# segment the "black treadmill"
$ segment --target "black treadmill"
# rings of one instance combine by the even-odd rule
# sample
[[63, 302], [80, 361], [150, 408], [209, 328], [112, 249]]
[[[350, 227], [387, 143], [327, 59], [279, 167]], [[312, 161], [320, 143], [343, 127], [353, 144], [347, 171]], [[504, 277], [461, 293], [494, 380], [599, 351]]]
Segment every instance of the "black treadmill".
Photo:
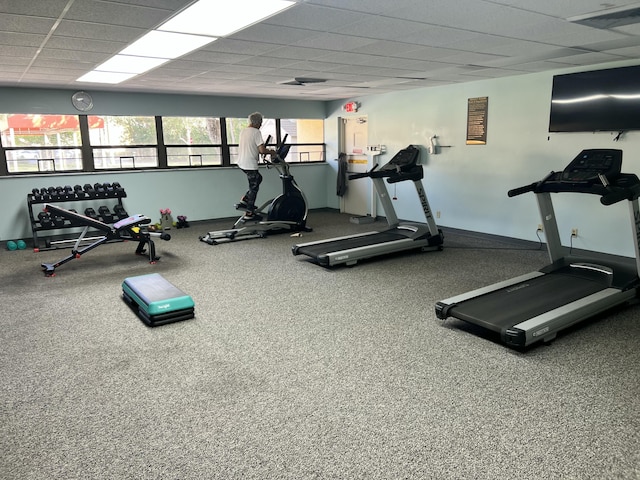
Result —
[[[373, 168], [370, 172], [351, 174], [349, 180], [361, 178], [371, 178], [386, 215], [388, 228], [382, 231], [373, 231], [294, 245], [292, 249], [293, 255], [305, 255], [321, 266], [329, 267], [341, 264], [355, 265], [359, 260], [408, 250], [419, 249], [423, 251], [443, 249], [443, 235], [435, 223], [422, 182], [424, 174], [422, 166], [418, 165], [420, 150], [412, 144], [400, 151], [386, 164], [379, 169]], [[385, 177], [389, 184], [405, 181], [413, 181], [426, 218], [426, 223], [408, 222], [399, 222], [384, 181]]]
[[[547, 249], [552, 263], [537, 271], [437, 302], [435, 309], [437, 317], [442, 320], [453, 317], [498, 333], [505, 344], [514, 347], [524, 347], [539, 341], [548, 342], [554, 339], [559, 331], [606, 310], [632, 301], [638, 296], [640, 263], [640, 234], [638, 198], [640, 194], [640, 181], [636, 175], [621, 173], [622, 151], [614, 149], [584, 149], [562, 172], [552, 172], [541, 181], [509, 191], [509, 198], [528, 192], [535, 192], [547, 240]], [[601, 203], [606, 206], [626, 200], [629, 208], [635, 252], [635, 259], [629, 261], [609, 259], [602, 253], [598, 258], [564, 255], [566, 249], [561, 243], [550, 193], [572, 192], [599, 195]]]

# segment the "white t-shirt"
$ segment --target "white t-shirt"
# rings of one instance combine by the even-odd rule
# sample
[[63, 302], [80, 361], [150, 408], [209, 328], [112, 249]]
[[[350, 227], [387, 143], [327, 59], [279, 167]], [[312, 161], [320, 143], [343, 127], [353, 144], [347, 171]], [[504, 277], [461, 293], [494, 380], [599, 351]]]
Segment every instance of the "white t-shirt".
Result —
[[241, 131], [239, 142], [237, 166], [244, 170], [258, 170], [259, 152], [258, 147], [265, 142], [259, 129], [252, 127], [248, 127]]

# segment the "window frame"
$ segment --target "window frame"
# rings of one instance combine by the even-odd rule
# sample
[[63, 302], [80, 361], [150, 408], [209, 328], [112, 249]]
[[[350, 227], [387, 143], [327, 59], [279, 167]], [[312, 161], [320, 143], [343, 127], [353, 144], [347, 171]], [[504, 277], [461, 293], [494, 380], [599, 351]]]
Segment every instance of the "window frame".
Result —
[[[90, 133], [88, 119], [89, 115], [78, 114], [81, 144], [76, 146], [6, 147], [0, 138], [0, 176], [43, 175], [73, 173], [109, 172], [148, 170], [164, 170], [232, 167], [236, 165], [231, 155], [238, 145], [229, 143], [227, 136], [227, 117], [209, 117], [218, 119], [220, 123], [221, 144], [178, 145], [164, 142], [164, 136], [162, 116], [154, 116], [156, 131], [156, 144], [104, 145], [92, 145], [90, 141]], [[9, 172], [6, 152], [18, 150], [37, 150], [41, 151], [56, 150], [77, 150], [80, 149], [82, 169], [78, 170], [57, 170]], [[145, 166], [137, 167], [107, 168], [95, 168], [95, 151], [113, 148], [139, 149], [147, 148], [156, 149], [157, 166], [153, 167]], [[188, 149], [195, 147], [220, 149], [221, 163], [206, 165], [169, 165], [168, 149]], [[295, 151], [301, 147], [320, 147], [320, 152], [321, 159], [304, 161], [287, 158], [289, 162], [298, 165], [314, 163], [326, 163], [326, 143], [291, 143], [291, 150]], [[274, 118], [276, 138], [269, 141], [268, 146], [274, 148], [282, 142], [281, 127], [281, 118]], [[131, 117], [136, 115], [121, 115]]]

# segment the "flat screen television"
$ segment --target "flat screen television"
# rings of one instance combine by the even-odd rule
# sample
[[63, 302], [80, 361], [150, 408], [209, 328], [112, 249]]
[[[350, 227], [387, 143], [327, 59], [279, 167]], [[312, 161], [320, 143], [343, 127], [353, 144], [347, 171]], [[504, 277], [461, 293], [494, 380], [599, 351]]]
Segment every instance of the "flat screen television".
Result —
[[640, 130], [640, 66], [632, 66], [559, 75], [553, 77], [549, 132], [583, 132]]

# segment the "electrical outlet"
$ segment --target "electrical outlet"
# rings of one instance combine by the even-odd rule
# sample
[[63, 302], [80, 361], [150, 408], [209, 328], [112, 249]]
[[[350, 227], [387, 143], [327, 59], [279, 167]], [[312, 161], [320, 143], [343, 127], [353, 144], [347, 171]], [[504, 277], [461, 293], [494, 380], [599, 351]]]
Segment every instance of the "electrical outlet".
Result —
[[572, 228], [571, 232], [571, 236], [573, 237], [577, 237], [578, 235], [578, 229], [576, 228]]
[[542, 224], [538, 224], [537, 231], [541, 232], [545, 231], [543, 230], [543, 226]]
[[438, 211], [436, 213], [436, 218], [440, 219], [439, 218], [441, 217], [441, 213], [442, 212]]

